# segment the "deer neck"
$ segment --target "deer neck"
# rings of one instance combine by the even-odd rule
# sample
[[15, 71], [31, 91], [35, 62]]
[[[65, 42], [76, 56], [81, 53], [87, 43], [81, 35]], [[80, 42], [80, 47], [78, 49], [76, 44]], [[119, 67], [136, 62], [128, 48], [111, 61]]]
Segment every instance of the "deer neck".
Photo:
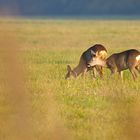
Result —
[[82, 72], [82, 68], [83, 70], [82, 66], [78, 65], [73, 69], [73, 73], [74, 71], [78, 77]]

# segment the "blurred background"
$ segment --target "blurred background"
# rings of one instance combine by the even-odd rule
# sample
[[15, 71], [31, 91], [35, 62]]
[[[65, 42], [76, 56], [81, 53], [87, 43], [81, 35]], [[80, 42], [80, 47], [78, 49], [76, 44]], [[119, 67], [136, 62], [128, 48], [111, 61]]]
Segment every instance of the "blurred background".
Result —
[[[96, 80], [93, 80], [91, 72], [84, 81], [81, 77], [75, 80], [72, 79], [68, 81], [64, 80], [67, 64], [74, 66], [78, 64], [79, 58], [82, 52], [93, 44], [98, 43], [105, 45], [108, 50], [109, 55], [116, 52], [131, 48], [140, 49], [140, 20], [136, 20], [140, 18], [140, 0], [0, 0], [0, 140], [60, 140], [64, 139], [71, 140], [140, 140], [140, 109], [140, 76], [137, 82], [132, 81], [129, 71], [126, 72], [124, 82], [117, 77], [110, 79], [110, 74], [106, 69], [104, 79], [97, 78]], [[74, 19], [81, 18], [87, 20], [72, 20]], [[87, 19], [96, 19], [100, 18], [103, 20], [89, 20]], [[59, 18], [69, 19], [71, 20], [64, 20]], [[123, 20], [125, 19], [134, 19], [132, 20]], [[12, 18], [16, 16], [20, 18]], [[52, 18], [58, 18], [55, 20]]]
[[89, 16], [118, 16], [123, 15], [128, 16], [138, 16], [140, 13], [140, 1], [138, 0], [11, 0], [0, 0], [0, 7], [1, 11], [8, 11], [11, 9], [14, 14], [17, 14], [16, 10], [17, 12], [18, 10], [18, 14], [24, 16], [86, 16], [84, 17]]

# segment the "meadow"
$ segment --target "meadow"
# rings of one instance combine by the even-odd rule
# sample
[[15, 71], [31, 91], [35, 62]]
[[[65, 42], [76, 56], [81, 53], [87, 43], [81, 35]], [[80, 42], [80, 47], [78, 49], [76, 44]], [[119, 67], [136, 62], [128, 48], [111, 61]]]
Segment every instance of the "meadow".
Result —
[[[97, 79], [93, 79], [92, 72], [88, 72], [84, 79], [80, 76], [76, 79], [65, 80], [65, 75], [67, 71], [66, 67], [69, 63], [73, 67], [77, 65], [82, 52], [93, 45], [99, 43], [104, 45], [108, 51], [108, 55], [128, 49], [133, 48], [140, 50], [140, 20], [58, 20], [60, 19], [53, 20], [49, 19], [44, 20], [34, 19], [4, 19], [0, 18], [0, 38], [1, 36], [0, 42], [1, 48], [0, 53], [1, 57], [0, 72], [0, 125], [0, 140], [14, 140], [18, 139], [43, 140], [55, 140], [59, 139], [82, 140], [136, 140], [140, 138], [140, 116], [139, 105], [140, 97], [140, 74], [136, 81], [134, 82], [129, 71], [125, 71], [123, 81], [116, 75], [110, 77], [110, 72], [108, 69], [104, 69], [104, 74], [103, 78], [97, 77]], [[16, 50], [11, 48], [16, 46]]]

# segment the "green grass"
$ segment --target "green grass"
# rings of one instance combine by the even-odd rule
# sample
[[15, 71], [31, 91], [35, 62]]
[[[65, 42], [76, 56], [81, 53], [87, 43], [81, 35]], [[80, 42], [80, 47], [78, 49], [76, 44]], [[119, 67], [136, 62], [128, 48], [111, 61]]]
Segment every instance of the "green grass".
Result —
[[[109, 70], [104, 69], [104, 78], [102, 79], [98, 78], [94, 80], [91, 73], [87, 73], [86, 78], [79, 77], [76, 79], [65, 80], [66, 68], [67, 64], [69, 64], [73, 67], [77, 65], [81, 54], [86, 49], [96, 43], [100, 43], [106, 46], [109, 54], [125, 50], [131, 48], [140, 49], [140, 21], [125, 21], [109, 20], [111, 21], [103, 20], [77, 20], [41, 20], [43, 21], [35, 20], [1, 20], [0, 24], [9, 24], [13, 26], [8, 32], [12, 32], [17, 38], [17, 43], [20, 44], [19, 48], [21, 53], [19, 57], [24, 67], [25, 73], [25, 84], [28, 91], [29, 100], [31, 105], [30, 113], [33, 135], [34, 139], [39, 140], [54, 139], [54, 137], [58, 137], [63, 138], [63, 132], [67, 139], [82, 140], [126, 140], [134, 135], [128, 132], [134, 127], [130, 128], [139, 120], [135, 119], [135, 112], [132, 108], [136, 105], [138, 108], [137, 102], [139, 102], [140, 96], [140, 77], [134, 82], [129, 71], [125, 71], [124, 76], [124, 81], [120, 80], [117, 75], [110, 77], [110, 73]], [[0, 99], [0, 114], [6, 117], [8, 115], [14, 114], [8, 106], [6, 94], [3, 93], [4, 89], [0, 87], [1, 92]], [[4, 131], [0, 129], [1, 137], [8, 138]], [[3, 122], [3, 118], [1, 118], [0, 122]]]

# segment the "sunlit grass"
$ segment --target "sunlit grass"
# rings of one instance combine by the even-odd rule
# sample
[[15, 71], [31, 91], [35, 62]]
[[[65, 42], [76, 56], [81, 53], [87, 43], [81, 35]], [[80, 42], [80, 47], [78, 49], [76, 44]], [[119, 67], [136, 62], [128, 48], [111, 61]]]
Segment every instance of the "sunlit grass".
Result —
[[[129, 71], [124, 71], [124, 81], [120, 80], [118, 75], [111, 77], [109, 70], [105, 69], [103, 79], [98, 77], [96, 80], [92, 78], [92, 72], [87, 73], [86, 78], [79, 77], [76, 79], [65, 80], [66, 68], [67, 64], [69, 64], [73, 67], [77, 65], [81, 54], [83, 51], [94, 44], [99, 43], [105, 45], [108, 51], [109, 55], [113, 53], [125, 50], [131, 48], [140, 49], [140, 42], [139, 38], [140, 34], [140, 21], [120, 21], [116, 20], [112, 21], [102, 20], [58, 20], [5, 20], [1, 19], [0, 24], [12, 24], [14, 27], [7, 31], [12, 33], [17, 37], [17, 41], [19, 45], [19, 49], [20, 55], [18, 56], [20, 61], [23, 65], [25, 70], [25, 84], [28, 90], [28, 94], [31, 105], [31, 121], [33, 132], [33, 137], [38, 140], [55, 139], [59, 137], [61, 140], [64, 136], [68, 139], [83, 140], [110, 140], [127, 139], [128, 132], [131, 131], [131, 121], [133, 117], [133, 109], [130, 111], [133, 106], [135, 106], [140, 97], [140, 77], [134, 82]], [[0, 86], [1, 95], [0, 96], [0, 113], [5, 117], [11, 113], [8, 103], [5, 105], [6, 98], [3, 92], [5, 90], [3, 86]], [[127, 126], [129, 126], [130, 130], [127, 131]], [[0, 128], [0, 133], [5, 133], [1, 130]]]

